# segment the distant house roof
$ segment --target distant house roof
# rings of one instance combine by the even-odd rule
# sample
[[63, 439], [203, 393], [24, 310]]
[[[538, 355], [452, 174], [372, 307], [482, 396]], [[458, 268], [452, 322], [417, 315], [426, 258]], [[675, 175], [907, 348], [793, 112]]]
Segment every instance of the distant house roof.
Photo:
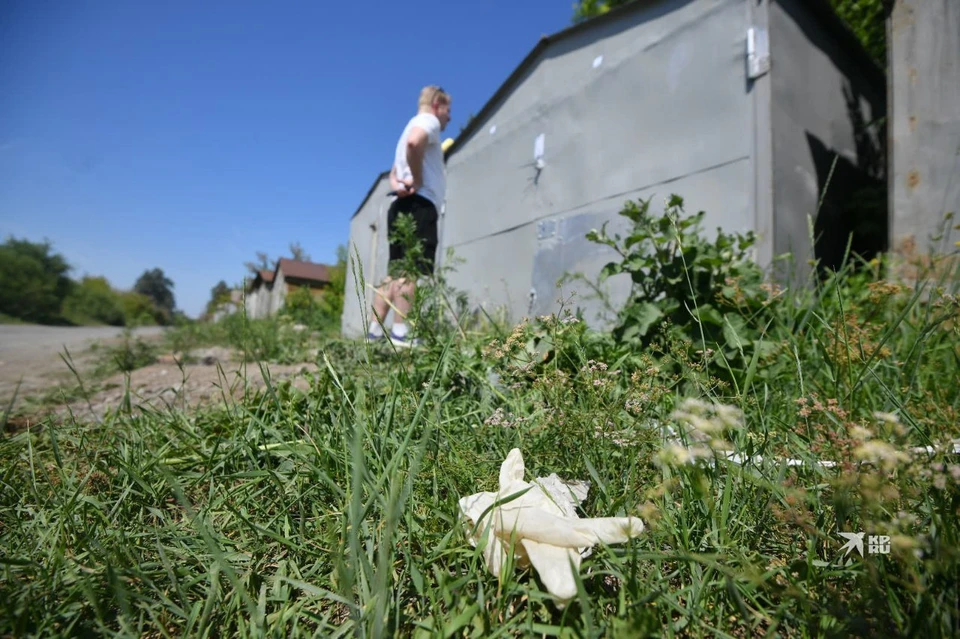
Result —
[[[544, 35], [473, 118], [465, 126], [445, 155], [447, 157], [459, 150], [495, 109], [499, 101], [509, 93], [526, 71], [534, 65], [543, 51], [554, 44], [574, 35], [589, 31], [601, 25], [611, 23], [647, 5], [655, 4], [661, 0], [632, 0], [605, 13], [576, 24], [551, 35]], [[883, 85], [885, 81], [884, 72], [870, 56], [858, 39], [828, 3], [827, 0], [804, 0], [803, 5], [818, 18], [824, 28], [844, 51], [855, 59], [863, 68], [865, 73], [873, 76], [873, 80]]]
[[274, 272], [271, 270], [264, 270], [266, 269], [257, 271], [253, 279], [248, 283], [248, 291], [252, 291], [264, 285], [271, 285], [274, 279]]
[[277, 266], [277, 271], [283, 270], [285, 278], [290, 279], [294, 279], [322, 283], [329, 283], [331, 280], [328, 267], [325, 265], [306, 261], [301, 261], [285, 258], [279, 258]]

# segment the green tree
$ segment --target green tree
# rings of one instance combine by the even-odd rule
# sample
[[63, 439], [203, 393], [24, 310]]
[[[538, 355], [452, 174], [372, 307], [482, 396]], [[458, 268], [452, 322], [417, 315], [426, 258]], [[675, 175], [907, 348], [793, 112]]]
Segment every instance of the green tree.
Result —
[[261, 271], [266, 270], [273, 271], [276, 267], [277, 263], [277, 259], [270, 259], [266, 253], [262, 252], [256, 252], [256, 261], [249, 261], [244, 263], [244, 265], [254, 276]]
[[334, 320], [338, 321], [342, 314], [344, 305], [348, 252], [346, 246], [340, 244], [337, 248], [337, 259], [336, 264], [328, 269], [331, 281], [329, 285], [320, 299], [320, 304], [326, 315]]
[[310, 261], [311, 259], [310, 255], [306, 253], [302, 247], [299, 242], [292, 242], [289, 246], [290, 251], [292, 259], [298, 261]]
[[331, 283], [318, 294], [305, 287], [298, 288], [286, 297], [282, 313], [300, 323], [321, 331], [334, 331], [339, 329], [344, 304], [348, 249], [341, 244], [337, 249], [337, 264], [328, 268]]
[[134, 286], [134, 291], [150, 298], [163, 313], [165, 323], [172, 319], [175, 308], [175, 300], [173, 292], [174, 283], [166, 277], [162, 269], [155, 268], [145, 272], [139, 277]]
[[219, 306], [229, 301], [231, 297], [231, 290], [224, 280], [220, 280], [211, 290], [211, 297], [206, 307], [206, 314], [209, 315], [216, 311]]
[[84, 277], [72, 290], [63, 303], [62, 312], [63, 316], [72, 322], [77, 324], [102, 323], [117, 326], [125, 325], [125, 315], [123, 305], [118, 294], [104, 277]]
[[146, 325], [159, 324], [165, 321], [164, 313], [155, 305], [152, 299], [143, 294], [132, 291], [125, 291], [118, 294], [120, 303], [124, 313], [125, 321], [125, 325], [129, 326], [138, 325]]
[[52, 252], [51, 242], [35, 243], [10, 237], [0, 248], [0, 312], [24, 320], [42, 323], [62, 323], [61, 309], [64, 300], [72, 289], [73, 283], [68, 276], [71, 267], [62, 255]]
[[857, 37], [874, 60], [881, 66], [885, 68], [887, 64], [886, 20], [892, 7], [892, 0], [830, 0], [831, 4], [835, 10]]
[[583, 0], [574, 4], [574, 13], [573, 20], [576, 24], [606, 13], [611, 9], [624, 5], [634, 0]]
[[[892, 6], [892, 0], [830, 0], [830, 4], [861, 42], [869, 54], [882, 66], [886, 67], [886, 19]], [[578, 23], [603, 14], [614, 8], [636, 0], [583, 0], [574, 4], [573, 22]]]

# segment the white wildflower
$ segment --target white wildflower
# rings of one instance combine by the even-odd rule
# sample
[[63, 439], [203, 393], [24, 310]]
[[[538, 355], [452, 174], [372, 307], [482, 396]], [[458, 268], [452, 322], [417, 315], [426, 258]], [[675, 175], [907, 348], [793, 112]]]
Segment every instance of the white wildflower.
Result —
[[671, 466], [676, 467], [691, 463], [700, 458], [708, 458], [713, 457], [713, 451], [709, 448], [705, 446], [697, 446], [687, 447], [676, 443], [665, 446], [655, 457], [654, 462], [662, 466]]
[[906, 434], [906, 429], [898, 417], [895, 413], [883, 412], [878, 411], [873, 413], [874, 418], [878, 420], [885, 428], [885, 430], [891, 430], [898, 435], [902, 436]]
[[854, 455], [857, 459], [879, 463], [886, 470], [891, 470], [897, 466], [900, 462], [909, 462], [911, 458], [908, 454], [885, 442], [875, 440], [871, 440], [863, 443], [853, 450]]
[[742, 413], [736, 407], [715, 403], [707, 403], [695, 398], [688, 398], [682, 402], [679, 408], [672, 414], [673, 418], [689, 426], [689, 435], [695, 439], [702, 441], [709, 439], [728, 430], [736, 430], [742, 428]]

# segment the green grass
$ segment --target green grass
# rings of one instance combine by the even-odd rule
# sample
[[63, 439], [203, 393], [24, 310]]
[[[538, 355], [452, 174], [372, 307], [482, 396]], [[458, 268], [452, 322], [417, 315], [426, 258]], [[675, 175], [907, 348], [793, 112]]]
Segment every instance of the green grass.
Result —
[[0, 313], [0, 325], [21, 325], [30, 323], [19, 318], [8, 315], [4, 313]]
[[80, 313], [75, 312], [73, 313], [62, 313], [62, 319], [65, 324], [70, 326], [87, 327], [109, 327], [111, 325], [101, 320], [96, 319]]
[[316, 336], [313, 330], [295, 330], [295, 319], [285, 315], [268, 319], [249, 319], [242, 313], [234, 313], [217, 322], [192, 322], [170, 329], [165, 337], [165, 345], [175, 353], [186, 354], [193, 350], [213, 346], [226, 346], [236, 349], [245, 361], [269, 361], [279, 363], [299, 363], [309, 358], [310, 353], [316, 346]]
[[[742, 346], [744, 367], [725, 366], [722, 351], [705, 358], [701, 346], [670, 339], [643, 351], [624, 347], [561, 314], [510, 327], [430, 333], [423, 350], [404, 351], [337, 340], [323, 341], [309, 392], [281, 383], [202, 413], [112, 412], [102, 424], [54, 423], [0, 440], [0, 634], [15, 636], [625, 636], [949, 636], [958, 632], [960, 461], [946, 453], [908, 454], [912, 446], [946, 445], [960, 434], [958, 306], [955, 296], [836, 281], [812, 295], [783, 298], [759, 339]], [[460, 497], [496, 488], [499, 465], [514, 446], [522, 450], [529, 478], [551, 474], [592, 482], [580, 516], [641, 516], [649, 528], [631, 543], [596, 549], [582, 564], [578, 599], [559, 610], [531, 571], [510, 571], [501, 581], [486, 572], [481, 553], [469, 545], [456, 503]], [[281, 357], [305, 346], [302, 337], [275, 338], [281, 327], [269, 324], [190, 329], [183, 343], [239, 343]], [[698, 464], [680, 464], [660, 425], [679, 431], [691, 423], [714, 434], [705, 454], [730, 448], [755, 459], [741, 466], [714, 455]], [[892, 536], [891, 554], [842, 557], [840, 531]], [[704, 403], [692, 417], [679, 410], [690, 397]], [[718, 417], [715, 406], [733, 406], [741, 418]], [[816, 465], [822, 458], [841, 462], [831, 469]], [[782, 457], [806, 463], [787, 467]]]

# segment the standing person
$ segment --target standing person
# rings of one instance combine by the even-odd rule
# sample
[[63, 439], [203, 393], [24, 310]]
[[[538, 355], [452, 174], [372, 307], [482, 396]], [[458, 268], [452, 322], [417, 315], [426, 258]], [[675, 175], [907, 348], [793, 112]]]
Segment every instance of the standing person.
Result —
[[[396, 221], [402, 213], [411, 216], [416, 228], [416, 236], [424, 250], [423, 257], [416, 266], [421, 275], [428, 276], [433, 273], [436, 249], [438, 243], [437, 230], [438, 214], [445, 200], [446, 182], [444, 157], [440, 135], [450, 121], [451, 96], [438, 86], [432, 85], [421, 89], [417, 115], [410, 119], [399, 138], [390, 175], [391, 187], [397, 194], [388, 211], [388, 238], [393, 234]], [[390, 339], [396, 345], [407, 346], [412, 343], [406, 318], [415, 295], [416, 281], [403, 274], [397, 275], [388, 270], [388, 276], [376, 291], [373, 304], [374, 317], [369, 327], [367, 339], [376, 340], [384, 337], [382, 325], [390, 307], [394, 307], [395, 319], [390, 331]], [[390, 241], [388, 268], [405, 257], [405, 246]]]

